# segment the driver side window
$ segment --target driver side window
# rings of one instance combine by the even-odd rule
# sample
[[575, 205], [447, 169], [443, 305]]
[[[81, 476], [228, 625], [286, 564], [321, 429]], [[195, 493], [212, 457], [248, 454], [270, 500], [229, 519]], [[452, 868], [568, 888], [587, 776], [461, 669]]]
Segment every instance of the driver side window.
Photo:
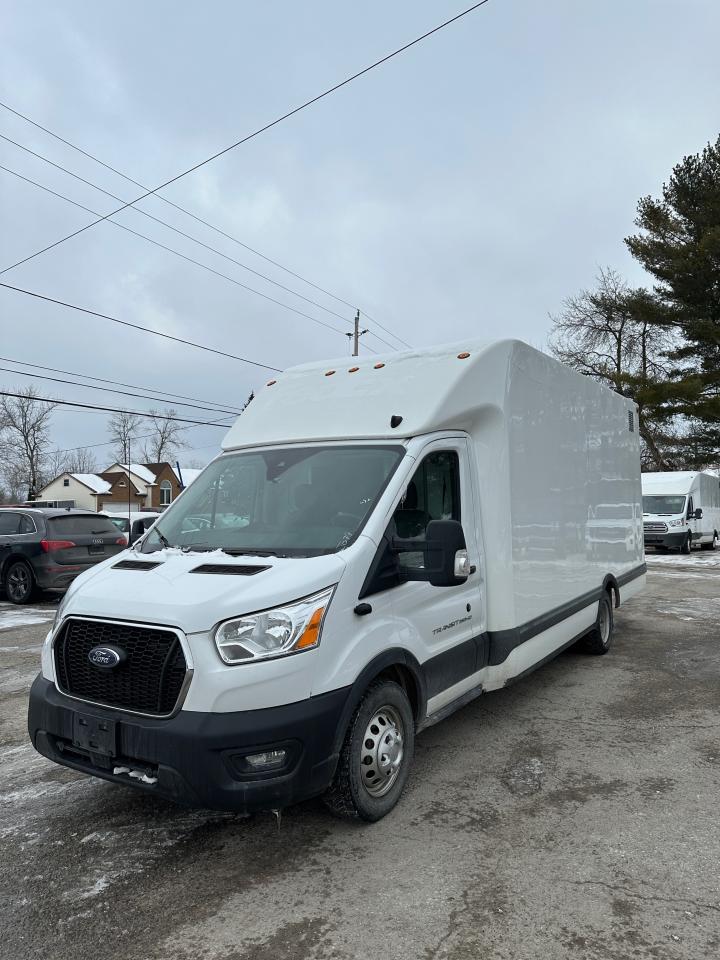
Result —
[[448, 519], [461, 520], [458, 453], [451, 451], [440, 451], [426, 456], [420, 464], [408, 485], [407, 489], [393, 516], [396, 537], [407, 539], [424, 539], [428, 523], [433, 520]]
[[402, 574], [403, 567], [423, 567], [424, 558], [421, 552], [411, 550], [396, 552], [387, 541], [406, 540], [425, 540], [428, 524], [434, 520], [450, 519], [460, 521], [461, 515], [459, 469], [459, 459], [456, 451], [439, 451], [427, 455], [415, 471], [388, 525], [385, 539], [380, 546], [359, 596], [364, 597], [399, 585], [405, 581]]

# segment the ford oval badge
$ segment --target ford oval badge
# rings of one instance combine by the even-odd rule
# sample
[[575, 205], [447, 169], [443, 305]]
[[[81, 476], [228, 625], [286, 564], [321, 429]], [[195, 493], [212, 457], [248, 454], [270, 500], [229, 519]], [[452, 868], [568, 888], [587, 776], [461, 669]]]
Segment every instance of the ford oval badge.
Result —
[[90, 663], [99, 668], [104, 669], [111, 669], [119, 665], [125, 658], [125, 653], [117, 648], [110, 646], [96, 646], [89, 651], [87, 656]]

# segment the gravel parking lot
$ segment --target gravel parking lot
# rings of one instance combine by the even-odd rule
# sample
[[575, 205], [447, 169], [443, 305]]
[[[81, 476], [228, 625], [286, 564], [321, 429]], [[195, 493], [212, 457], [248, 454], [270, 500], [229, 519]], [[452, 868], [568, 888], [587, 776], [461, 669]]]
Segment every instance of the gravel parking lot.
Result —
[[289, 960], [360, 957], [543, 960], [558, 958], [696, 960], [720, 956], [720, 655], [720, 554], [651, 557], [647, 591], [617, 612], [615, 646], [609, 657], [593, 658], [569, 652], [511, 688], [480, 699], [419, 737], [414, 771], [403, 801], [387, 819], [371, 826], [333, 821], [318, 801], [286, 810], [279, 824], [271, 814], [247, 818], [178, 808], [53, 765], [33, 752], [25, 731], [26, 699], [53, 604], [21, 610], [0, 602], [0, 841], [0, 956], [11, 958], [154, 960]]

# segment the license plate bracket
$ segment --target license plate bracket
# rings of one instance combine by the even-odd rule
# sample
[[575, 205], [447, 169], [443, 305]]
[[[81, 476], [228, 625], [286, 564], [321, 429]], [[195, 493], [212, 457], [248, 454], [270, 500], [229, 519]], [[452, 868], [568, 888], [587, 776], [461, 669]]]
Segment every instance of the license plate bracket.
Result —
[[88, 715], [75, 713], [73, 719], [73, 745], [81, 749], [108, 757], [115, 757], [117, 753], [116, 747], [117, 743], [116, 722]]

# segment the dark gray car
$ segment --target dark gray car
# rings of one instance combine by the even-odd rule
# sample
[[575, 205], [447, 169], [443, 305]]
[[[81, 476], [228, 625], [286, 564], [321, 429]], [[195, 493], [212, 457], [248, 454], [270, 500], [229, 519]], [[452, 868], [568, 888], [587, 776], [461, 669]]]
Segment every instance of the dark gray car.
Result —
[[16, 604], [22, 604], [30, 601], [36, 589], [64, 592], [75, 577], [93, 565], [123, 550], [127, 545], [127, 538], [121, 535], [109, 518], [95, 513], [77, 510], [18, 508], [0, 508], [0, 587], [4, 588], [7, 599]]

